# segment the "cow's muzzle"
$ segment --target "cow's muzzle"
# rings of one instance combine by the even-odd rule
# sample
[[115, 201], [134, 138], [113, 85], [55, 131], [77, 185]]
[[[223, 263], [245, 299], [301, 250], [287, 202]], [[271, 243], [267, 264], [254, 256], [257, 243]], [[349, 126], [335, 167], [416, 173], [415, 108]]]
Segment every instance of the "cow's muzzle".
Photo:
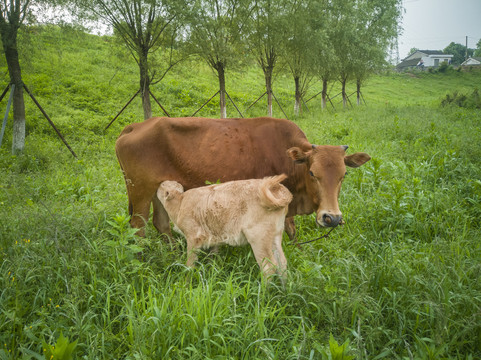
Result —
[[336, 226], [344, 224], [344, 221], [342, 217], [342, 214], [333, 214], [326, 212], [324, 212], [317, 217], [317, 222], [320, 226], [325, 227], [336, 227]]

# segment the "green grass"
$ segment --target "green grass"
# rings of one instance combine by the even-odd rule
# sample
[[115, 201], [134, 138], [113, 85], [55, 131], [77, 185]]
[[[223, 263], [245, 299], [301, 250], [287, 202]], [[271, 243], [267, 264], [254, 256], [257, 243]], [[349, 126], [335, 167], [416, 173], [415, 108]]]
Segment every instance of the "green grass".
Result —
[[[322, 111], [315, 99], [298, 119], [292, 116], [292, 82], [289, 76], [279, 76], [275, 83], [276, 92], [286, 111], [316, 144], [349, 144], [349, 152], [367, 151], [373, 159], [362, 168], [349, 170], [339, 201], [348, 224], [332, 232], [330, 237], [298, 248], [283, 242], [290, 272], [284, 288], [277, 281], [266, 287], [250, 248], [224, 248], [218, 255], [202, 257], [196, 270], [186, 269], [185, 241], [180, 237], [170, 246], [149, 225], [145, 239], [136, 238], [127, 224], [127, 201], [124, 183], [114, 152], [114, 142], [124, 124], [143, 119], [138, 98], [105, 134], [103, 128], [137, 89], [137, 73], [133, 64], [114, 41], [72, 31], [49, 29], [24, 40], [32, 59], [23, 59], [25, 80], [79, 156], [76, 161], [28, 99], [26, 153], [18, 157], [10, 154], [11, 118], [0, 154], [0, 359], [43, 359], [45, 344], [62, 347], [61, 334], [71, 343], [75, 342], [76, 358], [95, 359], [331, 359], [341, 358], [340, 352], [358, 359], [475, 359], [481, 357], [481, 160], [481, 110], [439, 106], [447, 93], [472, 93], [481, 79], [481, 72], [460, 72], [375, 75], [366, 82], [363, 92], [368, 106]], [[189, 115], [217, 91], [215, 77], [204, 64], [191, 61], [178, 68], [152, 91], [175, 116]], [[228, 73], [228, 91], [243, 110], [263, 92], [262, 72], [254, 68]], [[322, 234], [311, 215], [296, 218], [300, 241], [309, 240]], [[201, 116], [218, 116], [216, 102], [202, 111]], [[265, 102], [248, 111], [247, 116], [264, 115]], [[139, 247], [143, 248], [143, 258], [135, 257]], [[194, 80], [191, 75], [193, 67], [199, 73]], [[228, 115], [237, 116], [231, 106]]]

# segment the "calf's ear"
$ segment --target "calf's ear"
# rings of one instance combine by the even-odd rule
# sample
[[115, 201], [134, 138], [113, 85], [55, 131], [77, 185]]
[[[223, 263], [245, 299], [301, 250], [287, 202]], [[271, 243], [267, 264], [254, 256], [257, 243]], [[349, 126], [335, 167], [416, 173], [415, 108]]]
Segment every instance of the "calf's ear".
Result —
[[360, 152], [351, 155], [345, 156], [344, 161], [346, 166], [347, 166], [355, 168], [359, 167], [364, 164], [372, 158], [366, 153]]
[[157, 191], [157, 197], [159, 200], [166, 199], [164, 200], [169, 200], [173, 197], [173, 193], [171, 191], [163, 190], [162, 191], [160, 187], [159, 188]]
[[287, 154], [291, 159], [295, 161], [295, 163], [304, 163], [307, 161], [309, 154], [309, 152], [304, 152], [298, 147], [293, 147], [287, 150]]
[[163, 193], [160, 187], [159, 187], [156, 194], [157, 197], [160, 201], [163, 197]]

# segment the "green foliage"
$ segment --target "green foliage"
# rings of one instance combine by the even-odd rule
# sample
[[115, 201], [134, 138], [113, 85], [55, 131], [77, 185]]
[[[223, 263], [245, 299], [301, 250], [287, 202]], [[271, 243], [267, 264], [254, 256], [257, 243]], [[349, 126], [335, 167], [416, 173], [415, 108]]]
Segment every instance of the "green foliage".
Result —
[[[445, 54], [449, 54], [454, 55], [452, 59], [452, 63], [456, 65], [460, 65], [465, 59], [466, 61], [466, 46], [458, 43], [451, 42], [443, 51]], [[467, 49], [467, 53], [468, 57], [473, 56], [474, 52], [474, 49]]]
[[[334, 230], [328, 238], [297, 248], [284, 239], [289, 274], [285, 287], [264, 284], [250, 248], [222, 248], [217, 255], [209, 254], [194, 270], [185, 268], [185, 240], [179, 236], [168, 242], [149, 224], [144, 238], [138, 238], [128, 224], [125, 183], [114, 152], [115, 140], [125, 124], [143, 120], [140, 101], [136, 98], [106, 133], [102, 130], [137, 89], [137, 70], [123, 56], [128, 56], [110, 37], [98, 37], [56, 27], [28, 29], [32, 60], [24, 73], [27, 83], [80, 158], [74, 159], [33, 105], [27, 101], [27, 137], [25, 154], [17, 156], [10, 155], [11, 118], [0, 153], [0, 359], [45, 358], [43, 348], [75, 347], [75, 357], [90, 359], [207, 359], [327, 359], [331, 358], [382, 359], [476, 359], [481, 357], [481, 175], [481, 109], [439, 105], [447, 90], [469, 94], [481, 81], [480, 72], [459, 72], [375, 75], [366, 83], [363, 93], [368, 105], [341, 111], [337, 99], [332, 100], [337, 110], [321, 110], [319, 98], [308, 103], [309, 109], [295, 120], [313, 144], [350, 145], [348, 152], [366, 151], [373, 159], [360, 169], [351, 169], [344, 181], [339, 203], [347, 224]], [[193, 61], [184, 63], [151, 90], [174, 116], [190, 115], [217, 90], [216, 79], [204, 63]], [[227, 76], [231, 95], [241, 109], [246, 109], [264, 90], [263, 72], [253, 66]], [[321, 236], [313, 215], [296, 217], [299, 242]], [[288, 77], [276, 78], [276, 96], [291, 118], [290, 96], [294, 89]], [[265, 105], [259, 103], [243, 115], [265, 115]], [[202, 109], [201, 116], [217, 115], [215, 103]], [[63, 332], [76, 342], [59, 339]], [[331, 90], [334, 96], [339, 90], [336, 84]], [[282, 116], [275, 105], [274, 116]], [[231, 106], [229, 116], [237, 115]]]
[[143, 250], [143, 248], [135, 244], [135, 236], [137, 229], [131, 228], [129, 223], [130, 219], [130, 216], [122, 215], [117, 214], [113, 219], [113, 221], [106, 221], [111, 226], [106, 231], [113, 236], [113, 240], [109, 240], [104, 243], [104, 245], [110, 248], [113, 254], [117, 255], [118, 259], [121, 261], [125, 260], [129, 262], [138, 263], [138, 260], [134, 257]]
[[353, 356], [348, 355], [349, 349], [349, 340], [347, 340], [341, 345], [339, 345], [337, 341], [334, 338], [332, 334], [330, 334], [329, 343], [330, 355], [329, 359], [336, 360], [352, 360], [356, 358]]
[[478, 90], [476, 87], [471, 94], [467, 94], [459, 93], [456, 91], [451, 94], [446, 94], [446, 96], [441, 102], [441, 106], [455, 105], [459, 107], [466, 108], [474, 108], [481, 109], [481, 98]]
[[44, 340], [43, 345], [44, 356], [46, 360], [69, 360], [73, 359], [73, 354], [77, 346], [77, 340], [73, 342], [69, 342], [69, 338], [63, 336], [62, 332], [54, 345], [49, 345]]
[[475, 49], [474, 56], [477, 57], [481, 57], [481, 38], [480, 41], [479, 39], [476, 45], [478, 47]]

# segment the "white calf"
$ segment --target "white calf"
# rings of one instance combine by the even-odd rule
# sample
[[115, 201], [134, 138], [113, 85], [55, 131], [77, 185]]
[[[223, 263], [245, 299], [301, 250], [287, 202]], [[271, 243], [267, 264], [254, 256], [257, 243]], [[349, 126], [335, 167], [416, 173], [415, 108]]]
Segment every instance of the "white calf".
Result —
[[192, 189], [184, 192], [182, 185], [174, 181], [165, 181], [160, 184], [157, 192], [157, 196], [163, 205], [173, 223], [177, 226], [186, 238], [188, 254], [187, 261], [187, 266], [193, 266], [197, 258], [196, 250], [200, 248], [207, 248], [222, 244], [234, 246], [250, 244], [263, 274], [267, 277], [277, 271], [283, 277], [287, 264], [281, 245], [285, 217], [287, 213], [287, 208], [292, 199], [292, 194], [280, 182], [286, 178], [285, 174], [276, 176], [259, 179], [234, 181]]

